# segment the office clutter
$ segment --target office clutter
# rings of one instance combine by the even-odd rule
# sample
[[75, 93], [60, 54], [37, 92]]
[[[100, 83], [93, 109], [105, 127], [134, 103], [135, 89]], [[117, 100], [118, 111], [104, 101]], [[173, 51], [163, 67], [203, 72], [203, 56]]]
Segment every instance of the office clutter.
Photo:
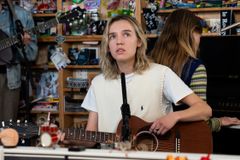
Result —
[[31, 103], [32, 103], [33, 107], [32, 106], [32, 111], [58, 111], [59, 102], [58, 89], [58, 74], [57, 72], [49, 71], [48, 72], [38, 73], [40, 72], [35, 73], [34, 80], [33, 78], [36, 90], [35, 88], [34, 98]]
[[[87, 89], [89, 86], [88, 79], [84, 78], [77, 78], [67, 77], [66, 82], [66, 87], [71, 89], [73, 91], [69, 93], [69, 94], [65, 96], [65, 111], [68, 112], [86, 112], [86, 110], [80, 106], [83, 101], [83, 97], [85, 93], [86, 95]], [[74, 94], [73, 89], [77, 89], [79, 90], [78, 92]]]

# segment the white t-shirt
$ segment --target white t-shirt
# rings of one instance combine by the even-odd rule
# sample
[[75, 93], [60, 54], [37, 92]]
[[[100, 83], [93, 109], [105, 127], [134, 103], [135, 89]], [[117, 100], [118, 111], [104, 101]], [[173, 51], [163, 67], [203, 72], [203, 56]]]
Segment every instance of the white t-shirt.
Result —
[[[139, 117], [148, 122], [152, 122], [157, 118], [166, 114], [170, 111], [172, 111], [172, 107], [171, 103], [175, 103], [175, 104], [185, 97], [193, 92], [171, 69], [165, 66], [152, 63], [150, 69], [141, 74], [141, 75], [134, 73], [126, 75], [126, 81], [128, 102], [130, 106], [131, 115], [135, 115]], [[116, 129], [118, 123], [121, 119], [121, 113], [120, 108], [122, 104], [121, 85], [120, 77], [115, 80], [105, 80], [102, 74], [95, 77], [82, 104], [82, 107], [90, 111], [98, 112], [100, 120], [98, 125], [100, 131], [114, 132]]]

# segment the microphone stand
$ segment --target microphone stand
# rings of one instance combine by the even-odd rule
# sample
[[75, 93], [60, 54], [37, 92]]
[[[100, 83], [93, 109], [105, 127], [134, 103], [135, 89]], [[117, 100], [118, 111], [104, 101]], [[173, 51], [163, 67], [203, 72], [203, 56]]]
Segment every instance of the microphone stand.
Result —
[[[31, 66], [29, 61], [26, 55], [25, 46], [22, 39], [22, 36], [24, 36], [24, 28], [21, 22], [17, 17], [15, 12], [13, 8], [12, 2], [9, 0], [7, 0], [8, 7], [10, 11], [10, 13], [15, 20], [15, 24], [18, 41], [18, 48], [20, 48], [22, 53], [24, 57], [25, 63], [25, 71], [26, 71], [23, 75], [25, 83], [25, 96], [27, 96], [23, 99], [25, 99], [26, 112], [25, 117], [26, 120], [30, 121], [30, 109], [31, 111], [29, 96], [29, 85], [30, 83], [33, 87], [33, 82], [31, 78]], [[21, 34], [18, 34], [19, 33]]]
[[121, 107], [122, 119], [123, 124], [122, 122], [122, 124], [121, 137], [122, 135], [121, 140], [124, 141], [129, 141], [130, 139], [130, 129], [129, 125], [130, 111], [130, 107], [128, 103], [127, 102], [126, 84], [125, 79], [125, 74], [123, 73], [121, 73], [121, 79], [122, 91], [123, 103]]

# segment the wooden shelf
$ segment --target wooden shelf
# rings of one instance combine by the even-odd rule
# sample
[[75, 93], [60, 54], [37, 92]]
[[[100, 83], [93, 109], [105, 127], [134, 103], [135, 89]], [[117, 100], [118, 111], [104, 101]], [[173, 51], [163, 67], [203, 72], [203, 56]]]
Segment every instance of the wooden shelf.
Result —
[[82, 116], [88, 115], [88, 112], [65, 112], [64, 115], [84, 115]]
[[55, 42], [56, 44], [56, 37], [54, 36], [41, 36], [39, 37], [38, 38], [38, 42]]
[[31, 114], [47, 114], [49, 112], [52, 114], [55, 114], [56, 115], [60, 113], [58, 111], [38, 111], [34, 110], [34, 112], [32, 109]]
[[80, 92], [80, 88], [70, 88], [64, 87], [63, 90], [65, 92]]
[[100, 69], [100, 66], [98, 65], [69, 65], [65, 68], [68, 69]]
[[51, 69], [55, 69], [57, 68], [53, 65], [35, 65], [30, 68], [35, 69], [41, 69], [46, 70]]
[[[205, 37], [212, 36], [220, 36], [220, 34], [218, 33], [204, 33], [201, 35]], [[149, 38], [158, 38], [158, 35], [156, 34], [146, 34], [146, 37]]]
[[[69, 65], [65, 68], [63, 69], [100, 69], [100, 66], [98, 65]], [[30, 68], [34, 69], [56, 69], [56, 68], [53, 64], [51, 65], [35, 65]]]
[[102, 35], [83, 35], [81, 36], [66, 36], [66, 38], [65, 42], [75, 42], [90, 41], [101, 41], [102, 39]]
[[[63, 42], [78, 42], [89, 41], [87, 42], [94, 41], [100, 41], [102, 40], [102, 36], [100, 35], [91, 35], [75, 36], [66, 36], [62, 35], [65, 37], [65, 41]], [[38, 38], [38, 42], [56, 42], [56, 36], [41, 36]]]
[[42, 17], [55, 17], [56, 15], [56, 13], [46, 13], [48, 14], [44, 13], [37, 13], [33, 14], [34, 19], [35, 18]]
[[[240, 7], [215, 7], [213, 8], [188, 8], [190, 11], [195, 12], [218, 12], [223, 10], [227, 10], [240, 11]], [[176, 9], [162, 9], [157, 12], [162, 14], [164, 13], [168, 14], [175, 10]]]

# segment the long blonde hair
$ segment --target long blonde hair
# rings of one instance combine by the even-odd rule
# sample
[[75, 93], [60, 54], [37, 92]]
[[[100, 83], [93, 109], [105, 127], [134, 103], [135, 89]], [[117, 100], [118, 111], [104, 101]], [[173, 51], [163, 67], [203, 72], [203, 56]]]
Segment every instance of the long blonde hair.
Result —
[[145, 36], [143, 31], [136, 19], [130, 16], [124, 15], [118, 15], [109, 20], [104, 32], [101, 44], [100, 59], [100, 65], [103, 73], [106, 79], [115, 79], [120, 73], [115, 59], [114, 59], [109, 51], [109, 40], [108, 36], [109, 30], [112, 24], [116, 22], [121, 20], [125, 20], [129, 22], [133, 27], [136, 33], [137, 39], [138, 37], [139, 42], [141, 42], [141, 46], [137, 48], [135, 59], [135, 63], [133, 67], [135, 72], [140, 73], [148, 68], [149, 68], [149, 61], [146, 55], [147, 44]]
[[193, 32], [202, 33], [201, 19], [195, 15], [190, 11], [186, 9], [179, 9], [174, 11], [168, 16], [162, 32], [157, 41], [151, 54], [155, 62], [161, 64], [165, 65], [172, 69], [176, 74], [181, 75], [183, 67], [189, 57], [196, 58], [197, 54], [198, 47], [196, 47], [195, 42], [193, 35]]

